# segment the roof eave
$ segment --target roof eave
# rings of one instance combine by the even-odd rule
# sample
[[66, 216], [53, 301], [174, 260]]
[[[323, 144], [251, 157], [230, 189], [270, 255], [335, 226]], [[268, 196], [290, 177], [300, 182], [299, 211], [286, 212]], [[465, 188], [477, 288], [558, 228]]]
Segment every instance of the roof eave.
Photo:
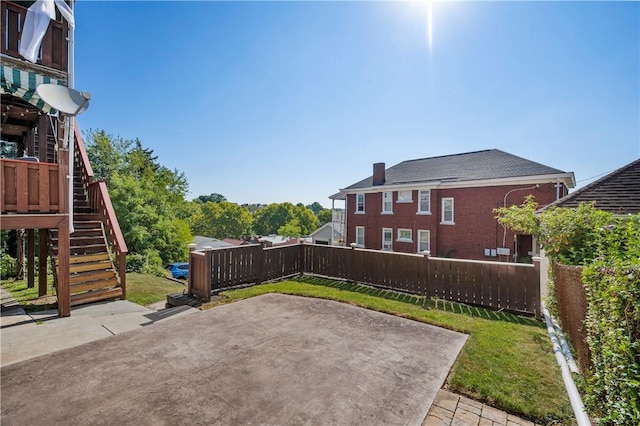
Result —
[[383, 185], [356, 188], [342, 189], [337, 193], [329, 197], [331, 199], [344, 199], [347, 194], [400, 190], [412, 190], [426, 187], [437, 188], [455, 188], [472, 187], [495, 186], [523, 184], [548, 183], [562, 182], [569, 188], [574, 188], [576, 183], [573, 171], [541, 175], [533, 175], [513, 177], [488, 179], [453, 181], [432, 180], [410, 183], [387, 183]]

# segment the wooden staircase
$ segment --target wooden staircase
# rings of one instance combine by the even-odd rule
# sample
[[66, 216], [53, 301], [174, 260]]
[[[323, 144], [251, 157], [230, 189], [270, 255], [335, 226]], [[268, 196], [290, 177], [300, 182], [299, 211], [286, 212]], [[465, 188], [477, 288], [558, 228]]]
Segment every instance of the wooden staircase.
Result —
[[[80, 171], [75, 166], [74, 181], [74, 231], [70, 236], [70, 262], [69, 260], [71, 305], [74, 305], [121, 297], [123, 293], [113, 261], [110, 254], [104, 227], [99, 215], [92, 212], [87, 199], [85, 187]], [[57, 229], [52, 229], [50, 233], [50, 248], [52, 257], [57, 263], [58, 247], [58, 240]]]

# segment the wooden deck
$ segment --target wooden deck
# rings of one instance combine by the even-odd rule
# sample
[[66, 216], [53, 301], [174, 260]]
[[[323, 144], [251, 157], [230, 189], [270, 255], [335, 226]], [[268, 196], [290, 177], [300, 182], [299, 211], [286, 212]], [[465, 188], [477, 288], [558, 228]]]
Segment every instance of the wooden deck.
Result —
[[60, 201], [60, 180], [59, 165], [55, 164], [25, 161], [21, 160], [0, 159], [0, 175], [1, 179], [0, 188], [1, 193], [0, 202], [0, 213], [37, 213], [42, 214], [51, 213], [55, 214], [62, 213]]

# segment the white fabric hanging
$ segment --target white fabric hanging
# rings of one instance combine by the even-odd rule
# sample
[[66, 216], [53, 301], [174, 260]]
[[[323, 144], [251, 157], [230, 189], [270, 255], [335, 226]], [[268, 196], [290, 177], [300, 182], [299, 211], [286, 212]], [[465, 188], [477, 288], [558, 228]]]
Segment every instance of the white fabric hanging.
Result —
[[74, 24], [73, 10], [62, 0], [37, 0], [27, 11], [20, 42], [19, 52], [24, 58], [33, 63], [37, 62], [40, 46], [48, 28], [50, 20], [55, 18], [55, 10], [56, 6], [62, 15], [72, 28]]

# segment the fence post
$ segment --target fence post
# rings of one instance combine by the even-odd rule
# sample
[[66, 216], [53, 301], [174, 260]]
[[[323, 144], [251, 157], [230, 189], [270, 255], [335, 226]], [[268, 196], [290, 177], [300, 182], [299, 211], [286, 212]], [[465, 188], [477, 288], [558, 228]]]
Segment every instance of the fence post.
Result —
[[423, 275], [424, 277], [424, 296], [427, 300], [431, 296], [431, 292], [429, 291], [431, 283], [430, 264], [430, 259], [429, 261], [430, 254], [430, 250], [425, 250], [420, 253], [423, 255], [425, 264], [425, 271]]
[[188, 285], [188, 294], [192, 294], [194, 275], [194, 261], [193, 263], [191, 254], [195, 249], [197, 245], [195, 244], [189, 244], [189, 264]]
[[204, 301], [208, 303], [211, 299], [212, 285], [212, 270], [213, 272], [212, 263], [212, 256], [213, 248], [208, 246], [204, 247], [205, 261], [205, 268], [207, 272], [204, 275]]
[[355, 249], [357, 245], [356, 243], [350, 243], [351, 250], [349, 250], [349, 254], [347, 256], [347, 267], [348, 275], [347, 280], [353, 283], [356, 283], [356, 277], [357, 275], [355, 269], [356, 266], [355, 257], [356, 252]]
[[259, 244], [254, 247], [254, 260], [256, 267], [256, 280], [257, 284], [261, 284], [263, 280], [264, 274], [264, 262], [265, 264], [264, 248]]
[[303, 239], [300, 243], [299, 266], [299, 271], [300, 275], [304, 275], [304, 274], [306, 270], [306, 253], [304, 240]]
[[532, 259], [534, 267], [534, 280], [537, 281], [535, 286], [536, 290], [535, 300], [536, 300], [535, 312], [535, 316], [542, 319], [542, 301], [541, 299], [543, 280], [541, 276], [541, 257], [535, 255]]

